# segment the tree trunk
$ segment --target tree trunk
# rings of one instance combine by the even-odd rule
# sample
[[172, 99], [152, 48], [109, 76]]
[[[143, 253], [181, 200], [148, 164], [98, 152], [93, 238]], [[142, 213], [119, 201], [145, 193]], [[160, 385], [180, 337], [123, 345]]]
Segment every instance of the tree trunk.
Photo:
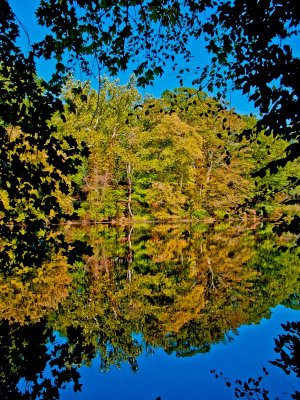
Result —
[[132, 194], [132, 182], [131, 178], [132, 170], [131, 164], [129, 161], [126, 165], [127, 179], [127, 211], [131, 218], [133, 218], [133, 213], [131, 208]]

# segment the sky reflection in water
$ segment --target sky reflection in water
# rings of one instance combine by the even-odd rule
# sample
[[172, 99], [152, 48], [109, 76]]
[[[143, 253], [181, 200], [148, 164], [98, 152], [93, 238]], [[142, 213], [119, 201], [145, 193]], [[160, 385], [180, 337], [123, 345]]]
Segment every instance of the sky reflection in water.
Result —
[[272, 312], [272, 317], [261, 321], [259, 325], [242, 326], [236, 335], [232, 332], [228, 334], [233, 340], [229, 342], [213, 345], [209, 353], [197, 355], [193, 357], [183, 358], [177, 357], [173, 354], [168, 356], [162, 349], [156, 349], [153, 355], [141, 355], [138, 359], [139, 368], [137, 372], [132, 372], [128, 364], [123, 364], [120, 369], [113, 367], [107, 374], [99, 371], [100, 360], [95, 357], [92, 367], [82, 367], [80, 370], [83, 386], [82, 392], [75, 394], [70, 387], [62, 392], [61, 400], [82, 399], [94, 399], [117, 400], [121, 399], [140, 400], [156, 400], [159, 395], [164, 400], [235, 399], [232, 388], [227, 388], [223, 379], [216, 379], [210, 371], [215, 369], [227, 377], [233, 379], [247, 379], [251, 376], [256, 377], [262, 374], [263, 366], [269, 371], [269, 376], [265, 378], [263, 386], [269, 390], [271, 398], [279, 397], [279, 399], [285, 398], [284, 393], [292, 394], [300, 385], [295, 375], [286, 375], [278, 368], [269, 364], [269, 360], [276, 359], [276, 354], [274, 350], [274, 338], [284, 331], [280, 324], [293, 320], [299, 320], [299, 311], [290, 309], [283, 306], [277, 306]]

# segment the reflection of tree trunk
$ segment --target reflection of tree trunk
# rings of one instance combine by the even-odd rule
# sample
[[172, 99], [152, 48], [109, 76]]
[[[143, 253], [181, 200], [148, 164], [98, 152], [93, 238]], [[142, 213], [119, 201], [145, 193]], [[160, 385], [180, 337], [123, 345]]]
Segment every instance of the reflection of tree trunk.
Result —
[[130, 162], [129, 161], [126, 165], [127, 181], [127, 192], [128, 196], [127, 205], [128, 214], [129, 214], [132, 219], [133, 217], [133, 215], [131, 207], [132, 195], [132, 182], [131, 177], [132, 171], [132, 167]]
[[127, 282], [131, 282], [132, 278], [132, 270], [131, 268], [133, 260], [133, 253], [132, 248], [131, 237], [133, 229], [133, 227], [131, 227], [127, 237], [128, 247], [128, 252], [127, 259], [128, 263], [127, 276]]
[[133, 270], [129, 269], [128, 268], [126, 278], [127, 282], [131, 282], [132, 278], [132, 271]]
[[111, 137], [111, 141], [113, 145], [114, 143], [114, 139], [116, 138], [117, 134], [117, 127], [114, 127], [113, 130], [112, 136]]
[[111, 182], [114, 172], [114, 166], [115, 162], [114, 155], [114, 151], [115, 143], [117, 135], [117, 128], [115, 127], [114, 126], [113, 131], [110, 140], [109, 139], [107, 150], [106, 148], [107, 156], [105, 160], [104, 159], [103, 169], [104, 169], [103, 173], [100, 178], [101, 184], [101, 202], [103, 203], [105, 197], [106, 191], [106, 190]]
[[208, 268], [209, 268], [210, 284], [210, 288], [213, 290], [217, 289], [215, 288], [214, 277], [214, 273], [211, 266], [211, 261], [209, 257], [207, 259]]

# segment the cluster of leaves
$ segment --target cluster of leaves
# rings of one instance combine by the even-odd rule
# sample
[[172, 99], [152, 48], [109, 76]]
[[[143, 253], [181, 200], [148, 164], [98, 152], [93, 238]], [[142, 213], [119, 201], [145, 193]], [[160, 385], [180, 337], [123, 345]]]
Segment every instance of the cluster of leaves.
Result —
[[280, 358], [271, 363], [281, 368], [286, 374], [295, 373], [299, 378], [300, 376], [299, 354], [300, 350], [300, 323], [295, 321], [296, 322], [289, 322], [282, 325], [285, 332], [284, 334], [280, 335], [278, 339], [276, 339], [275, 344], [276, 344], [275, 351], [279, 354]]
[[89, 61], [96, 61], [99, 69], [104, 68], [111, 75], [117, 75], [119, 71], [127, 69], [130, 63], [134, 65], [134, 72], [138, 78], [138, 84], [142, 86], [152, 83], [155, 77], [162, 75], [168, 62], [173, 63], [176, 69], [175, 55], [180, 54], [186, 62], [190, 61], [192, 56], [187, 45], [191, 34], [199, 30], [201, 13], [211, 4], [210, 0], [199, 2], [189, 0], [188, 2], [171, 1], [135, 0], [125, 1], [87, 0], [74, 1], [66, 0], [55, 0], [50, 3], [46, 1], [41, 1], [37, 11], [38, 22], [51, 30], [44, 40], [36, 45], [37, 53], [48, 59], [52, 57], [57, 60], [56, 71], [65, 72], [78, 61], [85, 72], [92, 73]]
[[[262, 400], [272, 400], [269, 396], [269, 391], [261, 386], [263, 381], [264, 377], [269, 375], [269, 373], [263, 366], [263, 374], [257, 378], [251, 377], [244, 381], [237, 379], [234, 381], [228, 378], [224, 378], [226, 386], [229, 388], [234, 387], [234, 393], [236, 398], [244, 398], [250, 400], [255, 400], [253, 399]], [[216, 370], [209, 371], [214, 375], [216, 379], [223, 378], [223, 372], [216, 372]], [[277, 398], [273, 400], [279, 400]]]
[[57, 97], [57, 93], [52, 87], [50, 91], [48, 85], [43, 81], [37, 79], [34, 56], [34, 52], [29, 52], [28, 57], [24, 55], [15, 43], [19, 34], [19, 29], [14, 19], [14, 15], [6, 1], [0, 21], [0, 54], [1, 58], [0, 71], [0, 97], [1, 101], [0, 116], [1, 144], [0, 150], [1, 164], [0, 172], [1, 192], [0, 211], [2, 215], [1, 222], [2, 230], [5, 224], [20, 223], [26, 224], [35, 219], [37, 226], [41, 227], [46, 222], [54, 223], [62, 213], [54, 193], [58, 189], [64, 193], [69, 193], [70, 189], [65, 181], [65, 176], [75, 172], [78, 164], [78, 144], [68, 136], [63, 140], [59, 140], [55, 135], [55, 127], [49, 123], [54, 112], [58, 110], [63, 111], [62, 103]]
[[1, 357], [0, 378], [0, 392], [1, 398], [9, 400], [33, 400], [37, 398], [42, 398], [46, 400], [55, 400], [60, 398], [60, 391], [71, 381], [74, 385], [74, 391], [80, 390], [81, 386], [79, 383], [80, 375], [76, 368], [69, 368], [65, 362], [67, 359], [66, 355], [62, 351], [63, 346], [59, 341], [51, 328], [47, 327], [44, 319], [32, 326], [28, 325], [10, 324], [3, 319], [0, 324]]
[[[41, 1], [37, 13], [39, 23], [48, 27], [51, 31], [42, 42], [37, 45], [38, 53], [48, 58], [54, 55], [57, 60], [58, 71], [68, 67], [64, 63], [64, 54], [68, 54], [70, 62], [79, 60], [85, 69], [89, 69], [86, 56], [91, 56], [112, 75], [128, 67], [130, 61], [136, 64], [135, 72], [138, 77], [138, 83], [143, 85], [153, 81], [156, 75], [162, 75], [168, 61], [176, 69], [176, 55], [181, 54], [186, 62], [190, 61], [189, 41], [191, 37], [197, 39], [204, 37], [208, 49], [212, 54], [211, 64], [204, 69], [195, 82], [207, 86], [209, 90], [217, 89], [222, 94], [222, 88], [227, 88], [228, 81], [232, 81], [234, 86], [241, 89], [252, 100], [262, 113], [262, 117], [257, 126], [258, 131], [265, 129], [270, 134], [278, 135], [289, 142], [285, 157], [267, 167], [274, 172], [288, 161], [296, 158], [299, 154], [298, 142], [299, 134], [299, 86], [297, 82], [299, 67], [299, 58], [294, 53], [290, 40], [299, 34], [299, 14], [295, 0], [235, 1], [231, 2], [223, 0], [185, 1], [172, 0], [166, 1], [155, 1], [151, 0], [118, 2], [108, 1], [59, 0], [50, 2]], [[185, 73], [185, 68], [179, 71], [179, 76]]]
[[[37, 292], [40, 292], [39, 286], [40, 277], [45, 274], [45, 264], [53, 263], [52, 267], [58, 264], [66, 265], [69, 261], [74, 244], [65, 243], [63, 234], [51, 231], [51, 227], [67, 216], [60, 204], [58, 193], [62, 196], [69, 196], [72, 190], [68, 177], [76, 172], [82, 156], [87, 150], [69, 135], [58, 137], [55, 126], [51, 122], [54, 112], [59, 113], [63, 116], [64, 106], [59, 96], [60, 92], [59, 86], [51, 86], [36, 76], [35, 53], [31, 49], [26, 56], [17, 45], [19, 30], [16, 18], [7, 1], [2, 1], [1, 5], [0, 28], [0, 129], [1, 136], [0, 155], [0, 246], [1, 253], [0, 268], [3, 280], [17, 273], [17, 279], [6, 286], [1, 296], [1, 304], [4, 296], [10, 297], [16, 294], [20, 295], [19, 302], [26, 298], [27, 306], [31, 301], [25, 296], [29, 286], [27, 279], [32, 279], [31, 284], [37, 287]], [[40, 303], [49, 301], [46, 296]], [[24, 319], [28, 315], [24, 312]]]

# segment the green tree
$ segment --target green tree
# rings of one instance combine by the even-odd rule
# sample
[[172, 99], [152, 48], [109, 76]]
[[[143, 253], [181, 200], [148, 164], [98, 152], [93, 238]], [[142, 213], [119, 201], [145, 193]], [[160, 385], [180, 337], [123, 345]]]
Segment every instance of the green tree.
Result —
[[188, 217], [190, 205], [195, 190], [197, 169], [196, 164], [201, 162], [203, 157], [202, 150], [203, 139], [197, 130], [184, 122], [176, 114], [161, 116], [153, 110], [150, 116], [142, 121], [143, 127], [138, 138], [140, 144], [138, 150], [137, 155], [139, 159], [139, 167], [135, 178], [136, 186], [134, 195], [155, 218], [161, 218], [173, 216]]
[[181, 119], [194, 127], [202, 138], [202, 157], [196, 164], [196, 189], [193, 195], [193, 199], [199, 209], [206, 210], [213, 215], [223, 215], [236, 205], [243, 202], [245, 198], [252, 193], [254, 186], [254, 180], [250, 178], [250, 174], [253, 169], [253, 157], [251, 148], [244, 143], [238, 143], [236, 139], [246, 126], [244, 119], [233, 110], [227, 108], [225, 104], [210, 97], [206, 94], [193, 89], [185, 88], [180, 88], [173, 91], [166, 91], [162, 96], [165, 106], [178, 113]]
[[[138, 76], [140, 84], [148, 83], [164, 71], [167, 59], [176, 66], [176, 55], [181, 54], [185, 61], [189, 61], [191, 56], [188, 46], [190, 37], [198, 39], [203, 35], [208, 49], [213, 55], [211, 65], [203, 71], [200, 81], [202, 85], [205, 78], [209, 78], [208, 89], [224, 87], [229, 79], [256, 103], [263, 115], [259, 128], [264, 127], [287, 140], [298, 139], [298, 122], [297, 103], [299, 95], [296, 76], [298, 69], [299, 58], [294, 53], [289, 41], [299, 33], [299, 19], [295, 0], [268, 0], [254, 3], [249, 0], [229, 2], [224, 0], [182, 1], [130, 1], [126, 3], [105, 1], [78, 1], [74, 7], [75, 2], [66, 0], [62, 1], [56, 0], [50, 4], [42, 0], [36, 14], [40, 23], [50, 28], [51, 32], [40, 45], [40, 52], [48, 57], [55, 55], [60, 65], [64, 55], [69, 55], [70, 62], [75, 59], [80, 61], [87, 67], [84, 56], [92, 55], [113, 74], [128, 67], [129, 61], [133, 60], [136, 64], [135, 72]], [[297, 147], [291, 144], [286, 153], [288, 159], [294, 159]], [[205, 11], [206, 18], [202, 18]]]
[[119, 217], [126, 213], [131, 214], [131, 182], [133, 149], [135, 138], [135, 126], [126, 124], [129, 113], [133, 111], [134, 105], [140, 101], [141, 97], [135, 87], [134, 77], [129, 81], [128, 85], [120, 85], [118, 81], [111, 81], [107, 78], [100, 78], [100, 91], [98, 92], [92, 89], [89, 82], [83, 84], [70, 79], [65, 88], [64, 96], [67, 102], [71, 102], [76, 109], [75, 113], [66, 110], [66, 122], [57, 122], [59, 134], [64, 135], [66, 131], [73, 136], [79, 144], [83, 139], [87, 144], [91, 154], [84, 160], [83, 166], [73, 178], [79, 192], [86, 192], [85, 201], [82, 205], [81, 216], [88, 220], [96, 220]]
[[[28, 57], [24, 56], [15, 44], [19, 33], [15, 17], [7, 0], [3, 0], [3, 11], [0, 28], [2, 44], [1, 65], [3, 78], [1, 82], [1, 97], [3, 105], [3, 123], [8, 124], [12, 121], [26, 133], [31, 144], [37, 134], [39, 148], [49, 151], [49, 162], [55, 165], [55, 170], [66, 172], [71, 159], [73, 164], [78, 164], [54, 136], [47, 122], [55, 110], [63, 108], [58, 98], [67, 73], [78, 64], [85, 73], [92, 73], [90, 65], [95, 64], [114, 75], [128, 67], [129, 61], [135, 63], [134, 71], [139, 85], [150, 83], [165, 70], [168, 61], [176, 68], [176, 56], [180, 54], [187, 63], [190, 59], [189, 38], [198, 39], [203, 36], [212, 55], [211, 65], [202, 71], [194, 82], [212, 89], [220, 90], [231, 81], [235, 88], [241, 88], [260, 110], [261, 116], [256, 125], [256, 131], [279, 136], [287, 143], [284, 156], [269, 162], [257, 170], [257, 175], [264, 175], [267, 169], [274, 174], [282, 166], [298, 157], [299, 121], [298, 110], [299, 92], [296, 79], [299, 61], [291, 46], [291, 41], [299, 32], [299, 17], [296, 11], [295, 0], [284, 1], [280, 0], [257, 2], [246, 0], [229, 3], [223, 0], [187, 1], [131, 1], [127, 2], [55, 0], [50, 3], [42, 0], [37, 10], [38, 23], [47, 27], [49, 31], [42, 41], [33, 45]], [[3, 181], [13, 181], [11, 188], [16, 187], [12, 172], [29, 167], [27, 161], [20, 164], [21, 157], [14, 157], [11, 164], [7, 158], [9, 142], [7, 138], [3, 143]], [[35, 82], [35, 60], [40, 57], [56, 60], [55, 72], [49, 82]], [[48, 196], [43, 207], [46, 213], [49, 208], [60, 210], [54, 202], [57, 196]], [[38, 171], [30, 166], [32, 179], [25, 179], [25, 189], [18, 191], [28, 195], [27, 184], [38, 176]], [[131, 167], [127, 164], [127, 186], [131, 186]], [[17, 193], [11, 193], [7, 196], [15, 209], [14, 198], [18, 199]], [[23, 147], [15, 144], [18, 154], [25, 152]], [[24, 106], [24, 99], [31, 101], [32, 107]], [[290, 179], [293, 186], [298, 185], [298, 179]], [[179, 77], [188, 69], [184, 68], [178, 71]], [[249, 136], [253, 130], [246, 129], [244, 135]], [[292, 199], [297, 202], [297, 192]], [[72, 154], [76, 151], [72, 142]], [[55, 175], [53, 181], [59, 179]], [[9, 136], [3, 132], [3, 137]]]
[[192, 89], [177, 89], [173, 92], [166, 92], [161, 99], [141, 98], [136, 89], [133, 80], [127, 85], [120, 85], [105, 78], [100, 81], [102, 86], [99, 93], [92, 90], [88, 81], [78, 89], [79, 82], [70, 80], [66, 87], [65, 94], [66, 102], [72, 102], [76, 109], [75, 113], [66, 112], [66, 123], [58, 122], [58, 134], [71, 133], [77, 141], [83, 140], [88, 143], [90, 154], [83, 163], [83, 168], [72, 178], [78, 187], [78, 192], [85, 192], [86, 201], [82, 203], [79, 212], [82, 218], [92, 220], [130, 218], [181, 218], [202, 217], [206, 214], [222, 216], [231, 208], [244, 201], [245, 197], [253, 192], [254, 181], [249, 178], [255, 162], [252, 156], [254, 150], [244, 143], [238, 144], [227, 134], [229, 128], [235, 131], [237, 136], [247, 123], [232, 110], [227, 110], [217, 101], [202, 93], [197, 100], [193, 99], [190, 105], [187, 96], [195, 96], [196, 91]]

